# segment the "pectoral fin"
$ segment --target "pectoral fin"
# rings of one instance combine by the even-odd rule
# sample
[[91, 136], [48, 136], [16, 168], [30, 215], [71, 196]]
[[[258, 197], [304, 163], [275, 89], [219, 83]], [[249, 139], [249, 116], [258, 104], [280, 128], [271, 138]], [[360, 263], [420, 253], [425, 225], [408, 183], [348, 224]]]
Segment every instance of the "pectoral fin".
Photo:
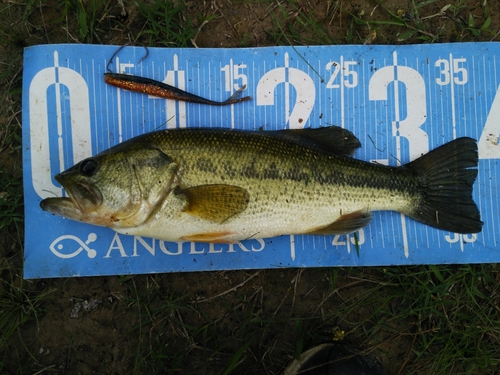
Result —
[[250, 198], [247, 190], [237, 186], [221, 184], [214, 184], [210, 185], [203, 185], [182, 189], [176, 192], [179, 198], [183, 199], [187, 202], [183, 211], [189, 214], [205, 220], [222, 223], [228, 220], [232, 217], [246, 209]]
[[321, 235], [340, 234], [346, 234], [351, 233], [355, 231], [368, 225], [372, 218], [372, 213], [365, 211], [358, 211], [343, 215], [338, 219], [332, 223], [327, 225], [323, 227], [317, 228], [305, 234]]

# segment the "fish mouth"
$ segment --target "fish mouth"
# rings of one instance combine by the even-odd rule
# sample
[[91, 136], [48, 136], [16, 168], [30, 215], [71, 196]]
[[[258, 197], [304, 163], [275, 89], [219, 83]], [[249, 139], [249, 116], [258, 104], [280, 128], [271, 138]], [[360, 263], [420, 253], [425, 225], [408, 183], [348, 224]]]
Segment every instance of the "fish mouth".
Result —
[[90, 213], [96, 211], [98, 207], [102, 204], [102, 195], [99, 190], [95, 186], [81, 182], [74, 182], [70, 184], [65, 184], [61, 175], [56, 175], [55, 178], [63, 187], [67, 193], [69, 197], [51, 198], [47, 198], [41, 201], [40, 206], [43, 210], [65, 217], [76, 220], [81, 220], [82, 216]]
[[98, 188], [94, 184], [83, 181], [73, 180], [67, 181], [65, 173], [55, 175], [55, 180], [61, 184], [74, 204], [78, 206], [82, 213], [87, 213], [94, 210], [102, 204], [102, 195]]
[[46, 198], [40, 202], [40, 207], [44, 210], [53, 214], [73, 220], [103, 226], [110, 226], [107, 218], [103, 217], [96, 211], [85, 213], [81, 211], [79, 206], [70, 198], [66, 197], [60, 198]]
[[44, 199], [40, 202], [40, 206], [43, 210], [57, 215], [75, 220], [81, 220], [82, 212], [78, 206], [69, 198], [64, 197], [62, 198], [48, 198]]

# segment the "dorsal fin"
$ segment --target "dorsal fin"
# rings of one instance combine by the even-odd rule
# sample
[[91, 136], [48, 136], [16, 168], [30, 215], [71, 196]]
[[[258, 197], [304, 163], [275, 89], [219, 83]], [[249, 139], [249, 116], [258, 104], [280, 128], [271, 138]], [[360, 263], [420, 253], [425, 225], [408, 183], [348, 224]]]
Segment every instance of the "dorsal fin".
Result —
[[307, 145], [310, 147], [316, 147], [324, 151], [338, 155], [347, 156], [352, 156], [356, 149], [361, 148], [361, 143], [353, 133], [347, 130], [337, 126], [328, 126], [330, 127], [316, 128], [293, 129], [276, 131], [275, 134]]

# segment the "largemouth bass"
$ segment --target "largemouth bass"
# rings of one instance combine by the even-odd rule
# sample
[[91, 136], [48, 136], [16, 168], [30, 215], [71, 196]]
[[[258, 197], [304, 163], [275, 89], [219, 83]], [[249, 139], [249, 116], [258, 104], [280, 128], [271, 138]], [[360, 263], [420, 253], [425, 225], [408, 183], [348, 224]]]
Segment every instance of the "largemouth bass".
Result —
[[361, 144], [351, 132], [338, 127], [273, 131], [246, 131], [223, 129], [182, 129], [158, 131], [138, 136], [82, 161], [54, 177], [66, 191], [69, 197], [43, 199], [41, 209], [75, 220], [111, 228], [122, 234], [145, 236], [170, 241], [232, 242], [254, 238], [267, 238], [285, 234], [339, 234], [352, 232], [369, 224], [373, 211], [382, 210], [398, 211], [424, 224], [447, 231], [462, 233], [481, 232], [480, 213], [472, 198], [472, 187], [477, 174], [478, 155], [476, 141], [470, 138], [458, 138], [401, 167], [391, 167], [354, 159], [350, 156]]

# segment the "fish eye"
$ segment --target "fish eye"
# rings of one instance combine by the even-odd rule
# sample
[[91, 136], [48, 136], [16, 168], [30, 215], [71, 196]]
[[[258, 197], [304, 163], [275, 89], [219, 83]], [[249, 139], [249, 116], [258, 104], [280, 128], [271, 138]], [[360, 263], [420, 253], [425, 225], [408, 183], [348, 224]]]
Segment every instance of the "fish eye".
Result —
[[96, 173], [98, 169], [98, 165], [99, 165], [96, 159], [92, 158], [89, 158], [84, 160], [80, 163], [79, 170], [82, 174], [88, 177], [92, 176]]

